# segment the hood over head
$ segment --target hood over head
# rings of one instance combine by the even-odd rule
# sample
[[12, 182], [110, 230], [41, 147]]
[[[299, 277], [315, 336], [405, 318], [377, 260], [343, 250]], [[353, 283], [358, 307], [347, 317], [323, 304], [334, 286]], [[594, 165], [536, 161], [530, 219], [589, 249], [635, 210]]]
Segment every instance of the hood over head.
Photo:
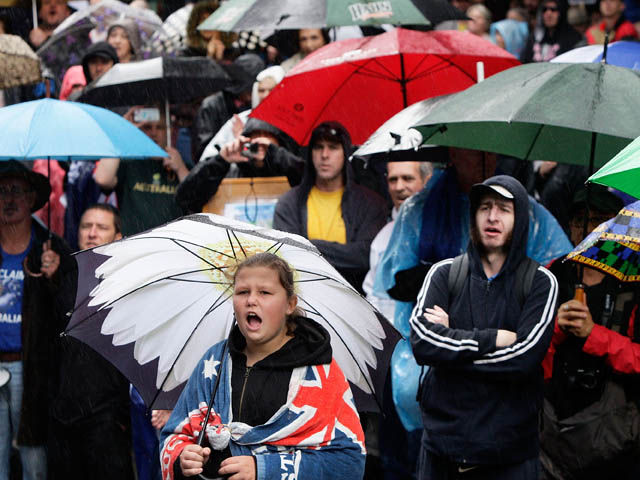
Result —
[[245, 92], [251, 92], [254, 83], [258, 75], [265, 67], [264, 61], [256, 54], [249, 53], [238, 56], [232, 64], [224, 67], [231, 78], [231, 85], [224, 90], [234, 95], [238, 95]]
[[74, 65], [69, 68], [65, 73], [62, 83], [61, 88], [59, 100], [67, 100], [69, 96], [72, 92], [74, 85], [79, 85], [86, 86], [87, 82], [81, 65]]
[[35, 212], [44, 206], [48, 200], [51, 190], [48, 178], [43, 175], [33, 171], [28, 168], [22, 163], [16, 160], [0, 161], [0, 178], [10, 177], [15, 178], [22, 178], [33, 188], [36, 194], [36, 198], [31, 211]]
[[338, 142], [343, 146], [345, 162], [344, 160], [343, 174], [345, 186], [352, 180], [354, 176], [349, 158], [353, 151], [350, 135], [345, 127], [337, 121], [326, 121], [315, 127], [311, 134], [308, 146], [307, 157], [302, 182], [303, 188], [305, 195], [312, 188], [315, 183], [315, 170], [312, 159], [312, 151], [315, 144], [322, 140], [326, 140]]
[[85, 78], [88, 84], [92, 81], [88, 66], [89, 60], [96, 57], [113, 60], [114, 64], [119, 62], [117, 54], [114, 48], [105, 41], [101, 41], [91, 45], [85, 54], [82, 59], [82, 66]]
[[249, 136], [253, 133], [259, 131], [266, 132], [276, 137], [280, 146], [297, 155], [299, 148], [296, 142], [291, 137], [281, 130], [267, 122], [257, 118], [249, 117], [242, 132], [242, 136]]
[[132, 19], [126, 18], [122, 18], [111, 23], [108, 28], [107, 35], [107, 39], [113, 28], [118, 27], [123, 28], [126, 33], [128, 39], [131, 46], [132, 54], [132, 60], [137, 60], [141, 59], [141, 48], [142, 42], [138, 26]]
[[[473, 186], [469, 194], [470, 206], [470, 220], [472, 233], [476, 228], [476, 213], [482, 196], [488, 193], [496, 193], [514, 202], [514, 224], [507, 258], [501, 271], [514, 271], [526, 255], [529, 225], [529, 198], [525, 189], [517, 179], [506, 175], [499, 175], [489, 178], [481, 183]], [[480, 261], [480, 253], [478, 246], [473, 242], [473, 234], [468, 250], [474, 259], [478, 262]]]
[[267, 78], [272, 78], [275, 82], [276, 85], [280, 83], [285, 76], [285, 72], [283, 68], [278, 65], [274, 65], [263, 70], [258, 74], [252, 88], [252, 108], [256, 108], [260, 102], [258, 95], [259, 82]]
[[[541, 0], [538, 9], [536, 17], [536, 23], [535, 32], [537, 36], [543, 35], [546, 29], [543, 22], [543, 11], [545, 4], [549, 2], [553, 2], [557, 4], [559, 11], [559, 16], [558, 23], [555, 30], [566, 28], [569, 26], [567, 18], [567, 14], [569, 6], [568, 0]], [[542, 37], [539, 38], [538, 41], [540, 41]]]

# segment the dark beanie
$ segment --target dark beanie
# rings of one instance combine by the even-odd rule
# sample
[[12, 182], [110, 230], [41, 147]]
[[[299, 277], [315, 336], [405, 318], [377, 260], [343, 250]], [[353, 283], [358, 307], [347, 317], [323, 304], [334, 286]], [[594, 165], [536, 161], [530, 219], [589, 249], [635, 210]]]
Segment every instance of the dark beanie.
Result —
[[82, 63], [83, 71], [88, 84], [92, 81], [92, 79], [88, 67], [89, 60], [93, 58], [98, 58], [111, 59], [115, 64], [118, 63], [118, 57], [115, 49], [105, 41], [101, 41], [91, 45], [85, 54], [82, 59]]

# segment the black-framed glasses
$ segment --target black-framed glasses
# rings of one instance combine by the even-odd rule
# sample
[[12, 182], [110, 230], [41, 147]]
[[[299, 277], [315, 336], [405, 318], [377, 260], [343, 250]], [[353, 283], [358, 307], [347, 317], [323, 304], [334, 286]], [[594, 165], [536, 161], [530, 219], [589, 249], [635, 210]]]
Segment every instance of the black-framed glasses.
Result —
[[550, 11], [554, 12], [558, 12], [559, 10], [559, 8], [554, 6], [544, 6], [542, 10], [544, 11], [542, 12]]

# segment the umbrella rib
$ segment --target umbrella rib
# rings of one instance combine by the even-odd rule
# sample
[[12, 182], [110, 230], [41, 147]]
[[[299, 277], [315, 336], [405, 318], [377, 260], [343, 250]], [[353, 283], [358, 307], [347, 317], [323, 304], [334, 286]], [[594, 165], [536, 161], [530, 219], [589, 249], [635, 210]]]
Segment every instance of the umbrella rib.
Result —
[[[187, 252], [192, 255], [206, 263], [215, 269], [220, 270], [221, 270], [221, 267], [219, 267], [212, 263], [210, 261], [203, 257], [188, 249], [177, 240], [175, 239], [171, 239], [173, 243], [174, 243]], [[215, 253], [225, 255], [221, 252], [216, 251], [214, 250], [210, 250]], [[198, 246], [200, 246], [194, 243], [193, 245]]]
[[[163, 281], [168, 280], [172, 280], [174, 275], [170, 275], [165, 277], [159, 278], [139, 286], [132, 290], [123, 294], [119, 297], [109, 302], [102, 304], [100, 308], [101, 310], [112, 306], [117, 302], [130, 295], [142, 289]], [[209, 269], [203, 270], [196, 270], [179, 274], [180, 275], [184, 275], [206, 271]], [[215, 283], [213, 282], [202, 282], [205, 283]]]
[[[169, 240], [175, 242], [180, 242], [202, 248], [212, 252], [218, 254], [225, 256], [229, 258], [236, 258], [228, 254], [200, 244], [186, 240], [180, 239], [176, 239], [171, 237], [159, 236], [140, 236], [138, 237], [131, 237], [126, 239], [127, 243], [128, 242], [136, 240], [143, 241], [149, 239]], [[99, 248], [98, 246], [94, 248]]]
[[202, 315], [201, 319], [197, 322], [189, 336], [176, 356], [171, 366], [168, 370], [160, 386], [157, 391], [149, 405], [153, 405], [153, 404], [160, 394], [169, 377], [180, 357], [184, 351], [187, 345], [192, 338], [198, 328], [207, 316], [211, 313], [226, 301], [230, 296], [226, 298], [221, 302], [219, 301], [228, 290], [227, 289], [219, 295], [206, 312]]
[[[328, 99], [325, 101], [323, 106], [315, 117], [313, 122], [309, 124], [315, 126], [318, 122], [319, 118], [323, 115], [324, 112], [328, 107], [331, 102], [337, 95], [342, 88], [350, 79], [353, 75], [357, 74], [359, 69], [365, 65], [361, 65], [348, 75], [341, 81], [339, 86], [336, 87]], [[348, 63], [354, 65], [354, 62], [350, 62]]]
[[532, 142], [531, 142], [526, 155], [523, 160], [529, 160], [530, 155], [537, 140], [540, 135], [542, 130], [544, 126], [543, 124], [540, 124], [535, 136]]
[[[378, 58], [371, 58], [368, 62], [364, 64], [358, 65], [354, 62], [348, 62], [352, 65], [356, 66], [356, 70], [354, 70], [354, 74], [370, 73], [373, 77], [382, 79], [386, 79], [395, 81], [399, 81], [402, 79], [391, 70], [380, 62]], [[388, 78], [381, 73], [369, 68], [369, 63], [373, 63], [377, 65], [382, 69], [388, 73]]]
[[[326, 325], [330, 327], [337, 337], [342, 343], [345, 347], [354, 361], [357, 367], [360, 371], [365, 381], [370, 388], [371, 392], [375, 392], [375, 389], [374, 388], [367, 377], [369, 373], [363, 371], [355, 356], [351, 351], [347, 344], [339, 333], [331, 323], [311, 305], [307, 302], [304, 298], [300, 297], [300, 300], [313, 309], [313, 313], [317, 314], [320, 317], [325, 321]], [[374, 398], [376, 394], [374, 393]]]
[[230, 232], [228, 228], [224, 230], [225, 231], [227, 235], [228, 241], [233, 253], [233, 257], [232, 257], [237, 263], [238, 259], [235, 251], [235, 247], [231, 238]]
[[231, 232], [243, 254], [246, 259], [248, 256], [242, 245], [235, 232], [236, 231], [231, 230]]

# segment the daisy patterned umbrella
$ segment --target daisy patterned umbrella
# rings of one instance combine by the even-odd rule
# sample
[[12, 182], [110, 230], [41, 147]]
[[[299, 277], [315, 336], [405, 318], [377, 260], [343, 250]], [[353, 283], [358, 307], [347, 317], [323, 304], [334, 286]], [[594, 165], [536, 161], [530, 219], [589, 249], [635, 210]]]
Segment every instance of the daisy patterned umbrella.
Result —
[[237, 263], [254, 254], [267, 251], [277, 254], [294, 268], [298, 304], [308, 317], [320, 322], [330, 333], [334, 357], [350, 382], [358, 409], [374, 411], [381, 405], [382, 391], [391, 354], [401, 335], [326, 261], [309, 241], [299, 236], [262, 228], [210, 214], [199, 214], [186, 217], [132, 237], [77, 254], [79, 273], [76, 305], [66, 333], [88, 344], [121, 370], [137, 388], [149, 408], [172, 408], [195, 366], [209, 347], [225, 339], [234, 323], [231, 279]]

